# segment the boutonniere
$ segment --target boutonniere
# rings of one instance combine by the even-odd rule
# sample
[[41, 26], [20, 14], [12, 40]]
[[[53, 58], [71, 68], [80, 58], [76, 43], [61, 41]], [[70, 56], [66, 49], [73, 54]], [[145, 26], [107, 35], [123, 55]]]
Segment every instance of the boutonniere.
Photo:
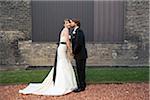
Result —
[[77, 32], [73, 31], [73, 35], [74, 34]]
[[71, 35], [69, 35], [69, 39], [71, 39]]

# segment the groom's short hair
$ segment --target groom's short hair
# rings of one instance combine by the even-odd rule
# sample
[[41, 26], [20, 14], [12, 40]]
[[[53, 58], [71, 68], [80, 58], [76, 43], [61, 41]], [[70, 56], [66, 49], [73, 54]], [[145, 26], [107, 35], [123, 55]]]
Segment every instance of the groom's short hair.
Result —
[[70, 19], [77, 24], [77, 26], [81, 27], [80, 26], [80, 20], [75, 18], [72, 18], [74, 19]]

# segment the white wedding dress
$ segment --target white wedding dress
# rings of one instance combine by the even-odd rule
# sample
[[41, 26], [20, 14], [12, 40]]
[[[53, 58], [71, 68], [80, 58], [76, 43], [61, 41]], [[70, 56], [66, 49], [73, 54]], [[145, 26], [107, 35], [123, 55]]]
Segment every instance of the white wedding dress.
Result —
[[[68, 59], [66, 51], [67, 51], [67, 47], [66, 44], [60, 44], [58, 48], [57, 55], [57, 59], [56, 76], [55, 83], [54, 85], [53, 78], [54, 66], [51, 70], [48, 75], [44, 80], [42, 83], [30, 83], [27, 87], [22, 90], [19, 90], [19, 93], [25, 94], [29, 94], [44, 95], [48, 95], [57, 96], [66, 94], [73, 91], [73, 90], [77, 88], [77, 84], [75, 74], [73, 68], [69, 59]], [[62, 36], [60, 38], [60, 42], [66, 42], [66, 37]], [[69, 32], [67, 28], [64, 28], [62, 32], [67, 30]]]

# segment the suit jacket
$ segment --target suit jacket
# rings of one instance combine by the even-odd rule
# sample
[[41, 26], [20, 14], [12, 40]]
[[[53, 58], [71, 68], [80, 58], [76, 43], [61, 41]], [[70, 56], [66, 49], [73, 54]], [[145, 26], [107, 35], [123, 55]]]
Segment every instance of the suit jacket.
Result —
[[74, 58], [77, 59], [84, 59], [88, 58], [86, 46], [85, 48], [85, 37], [83, 32], [79, 27], [77, 30], [76, 28], [75, 34], [71, 33], [72, 48], [73, 50], [72, 49], [74, 56]]

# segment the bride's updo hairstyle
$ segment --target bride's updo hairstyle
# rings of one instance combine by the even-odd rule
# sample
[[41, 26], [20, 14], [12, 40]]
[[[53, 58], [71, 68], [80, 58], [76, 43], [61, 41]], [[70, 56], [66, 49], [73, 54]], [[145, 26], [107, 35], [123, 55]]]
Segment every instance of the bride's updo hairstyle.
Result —
[[63, 24], [65, 24], [65, 21], [69, 21], [67, 22], [71, 23], [70, 20], [71, 19], [64, 19]]
[[61, 33], [61, 32], [64, 28], [65, 21], [69, 21], [67, 22], [71, 23], [70, 20], [71, 19], [67, 19], [67, 18], [63, 20], [63, 26], [60, 31], [59, 33]]

